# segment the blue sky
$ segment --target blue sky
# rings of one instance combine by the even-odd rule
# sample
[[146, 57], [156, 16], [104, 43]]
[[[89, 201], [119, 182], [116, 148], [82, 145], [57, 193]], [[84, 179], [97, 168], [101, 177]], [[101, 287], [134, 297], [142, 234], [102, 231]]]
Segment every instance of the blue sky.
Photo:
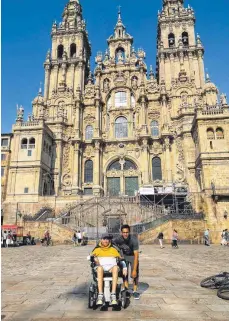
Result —
[[[61, 21], [61, 16], [67, 0], [2, 0], [2, 132], [10, 132], [16, 116], [16, 103], [22, 104], [25, 109], [25, 116], [32, 110], [31, 102], [38, 92], [39, 84], [44, 78], [43, 64], [47, 51], [51, 46], [50, 32], [53, 20]], [[117, 20], [117, 6], [121, 5], [123, 22], [127, 28], [127, 32], [133, 36], [135, 48], [141, 47], [146, 51], [148, 68], [151, 63], [155, 70], [157, 19], [157, 12], [162, 6], [162, 0], [96, 0], [80, 0], [83, 7], [83, 15], [86, 20], [89, 38], [92, 43], [92, 55], [91, 62], [93, 67], [95, 54], [100, 50], [105, 51], [107, 46], [106, 40], [112, 33]], [[205, 66], [208, 70], [212, 81], [215, 82], [221, 92], [225, 92], [229, 99], [229, 66], [228, 62], [229, 42], [229, 24], [228, 20], [229, 0], [212, 1], [204, 0], [186, 0], [185, 5], [190, 4], [195, 10], [197, 21], [196, 30], [200, 35], [205, 48]]]

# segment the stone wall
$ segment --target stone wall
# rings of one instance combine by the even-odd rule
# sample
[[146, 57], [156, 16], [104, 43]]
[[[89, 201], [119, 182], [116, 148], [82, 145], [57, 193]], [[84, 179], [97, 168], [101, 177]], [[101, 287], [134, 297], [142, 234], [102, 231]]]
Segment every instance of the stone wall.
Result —
[[39, 239], [43, 238], [45, 231], [48, 229], [53, 240], [54, 244], [59, 243], [63, 243], [66, 241], [70, 241], [72, 238], [73, 234], [73, 230], [67, 227], [51, 222], [24, 222], [22, 225], [24, 228], [23, 234], [25, 235], [30, 231], [32, 237], [39, 238]]

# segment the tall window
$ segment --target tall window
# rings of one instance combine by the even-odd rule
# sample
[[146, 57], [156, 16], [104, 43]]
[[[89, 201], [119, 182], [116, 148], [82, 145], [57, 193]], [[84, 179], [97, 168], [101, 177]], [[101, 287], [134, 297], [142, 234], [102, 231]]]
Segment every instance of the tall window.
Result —
[[21, 149], [27, 149], [28, 142], [27, 138], [23, 138], [21, 141]]
[[219, 128], [216, 129], [216, 138], [219, 139], [224, 139], [224, 134], [223, 129], [219, 127]]
[[72, 43], [70, 47], [70, 56], [71, 58], [75, 58], [76, 56], [76, 44], [74, 43]]
[[1, 177], [4, 177], [5, 173], [5, 168], [1, 167]]
[[89, 124], [86, 128], [85, 137], [86, 140], [91, 140], [93, 137], [93, 127], [90, 125]]
[[172, 33], [171, 32], [168, 36], [168, 44], [170, 48], [175, 46], [175, 35]]
[[35, 147], [35, 138], [30, 138], [29, 141], [29, 149], [34, 149]]
[[92, 183], [93, 181], [93, 162], [92, 160], [88, 160], [85, 162], [85, 166], [84, 181], [86, 183]]
[[161, 159], [159, 157], [155, 157], [154, 159], [153, 157], [152, 164], [152, 168], [153, 180], [162, 180], [162, 174], [161, 163]]
[[183, 45], [187, 47], [189, 44], [189, 37], [187, 32], [183, 32], [182, 35], [182, 41]]
[[151, 124], [151, 135], [154, 137], [158, 137], [159, 135], [159, 125], [157, 121], [152, 121]]
[[124, 117], [118, 117], [115, 122], [115, 137], [118, 138], [123, 138], [128, 137], [128, 126], [127, 119]]
[[207, 139], [213, 140], [214, 138], [215, 140], [214, 132], [215, 131], [211, 128], [208, 128], [207, 131]]
[[1, 160], [4, 161], [6, 160], [6, 154], [1, 154]]
[[116, 108], [125, 107], [127, 106], [127, 93], [122, 91], [120, 92], [115, 93], [115, 106]]
[[57, 58], [60, 59], [63, 57], [64, 50], [64, 46], [63, 45], [59, 45], [57, 49]]

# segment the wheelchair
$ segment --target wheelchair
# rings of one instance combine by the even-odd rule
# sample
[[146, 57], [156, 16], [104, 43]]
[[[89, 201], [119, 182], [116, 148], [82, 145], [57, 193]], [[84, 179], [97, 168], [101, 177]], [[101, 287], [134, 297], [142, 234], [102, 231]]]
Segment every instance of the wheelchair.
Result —
[[[116, 296], [118, 303], [118, 308], [123, 308], [124, 310], [127, 306], [127, 303], [129, 299], [128, 293], [126, 288], [122, 288], [124, 278], [122, 268], [122, 260], [117, 260], [117, 264], [119, 268], [118, 279], [116, 291]], [[94, 257], [90, 256], [91, 267], [93, 279], [89, 287], [88, 308], [90, 309], [94, 309], [94, 311], [97, 307], [96, 303], [98, 295], [98, 284], [97, 273], [95, 269], [96, 265], [94, 261]], [[104, 290], [104, 305], [101, 307], [107, 307], [111, 306], [110, 302], [112, 283], [112, 273], [108, 272], [104, 272], [103, 278]]]

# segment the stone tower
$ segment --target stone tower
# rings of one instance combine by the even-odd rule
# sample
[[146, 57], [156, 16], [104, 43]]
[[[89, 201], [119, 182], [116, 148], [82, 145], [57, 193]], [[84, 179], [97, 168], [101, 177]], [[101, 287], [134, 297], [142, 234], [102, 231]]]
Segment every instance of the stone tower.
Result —
[[188, 79], [194, 79], [197, 88], [203, 88], [204, 84], [204, 65], [203, 58], [204, 50], [199, 35], [195, 36], [195, 16], [194, 11], [189, 5], [187, 9], [184, 6], [184, 0], [163, 0], [163, 8], [160, 14], [158, 12], [158, 23], [157, 46], [157, 57], [158, 79], [160, 83], [165, 81], [166, 87], [168, 91], [179, 74], [182, 76], [185, 72]]

